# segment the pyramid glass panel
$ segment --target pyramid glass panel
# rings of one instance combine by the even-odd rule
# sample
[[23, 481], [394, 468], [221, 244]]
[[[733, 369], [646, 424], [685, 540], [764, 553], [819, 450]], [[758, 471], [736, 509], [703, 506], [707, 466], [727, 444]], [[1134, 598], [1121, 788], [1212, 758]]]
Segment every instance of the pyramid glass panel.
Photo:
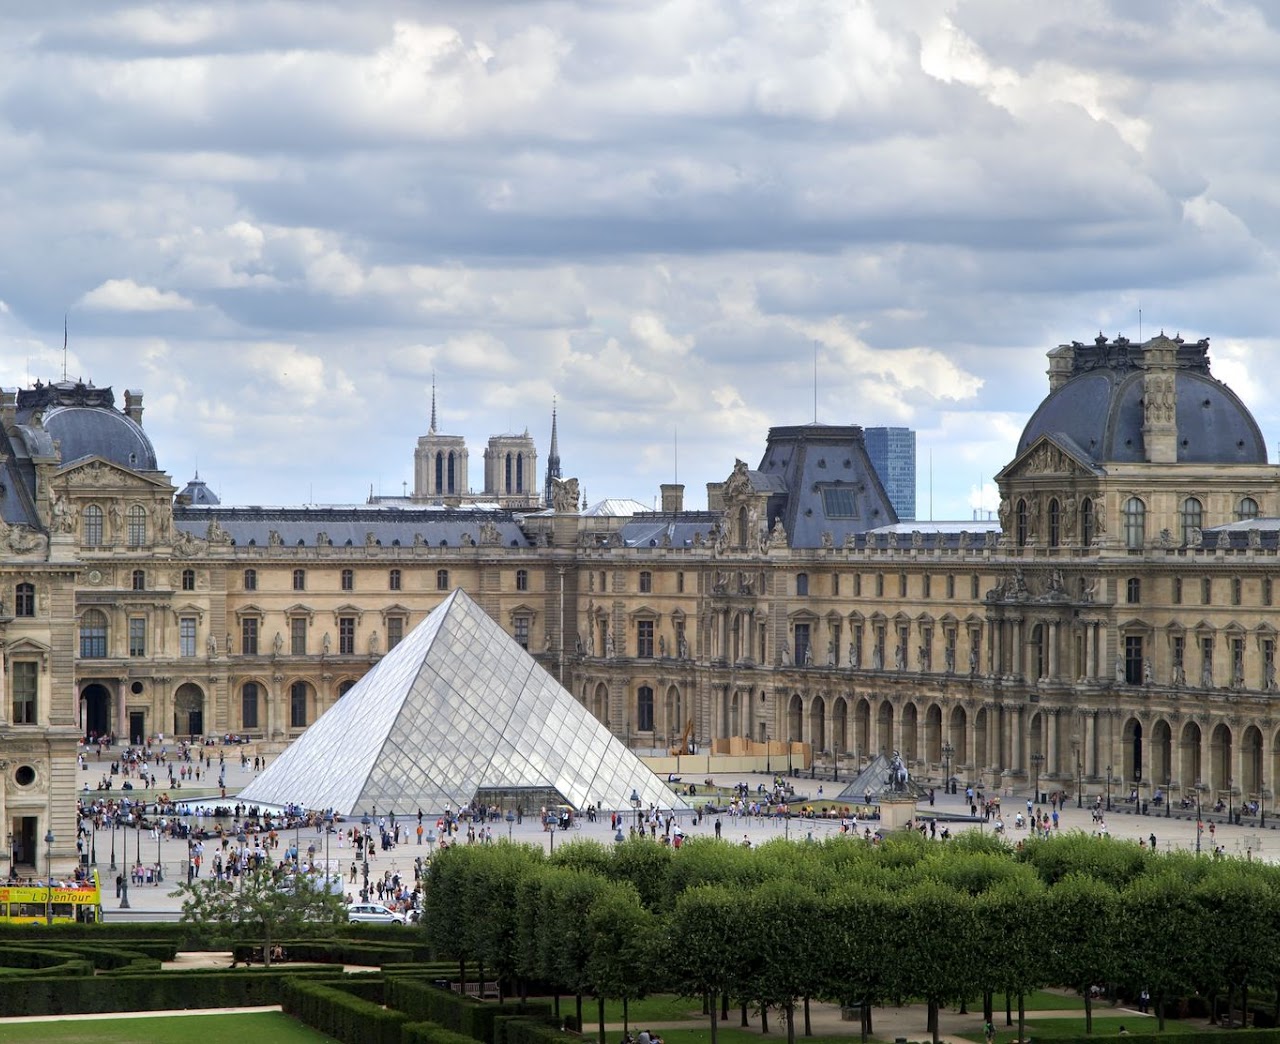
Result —
[[409, 815], [465, 806], [480, 792], [506, 794], [517, 804], [520, 792], [551, 794], [578, 809], [599, 801], [604, 809], [630, 809], [633, 791], [644, 807], [687, 808], [678, 797], [460, 589], [455, 591], [239, 795], [244, 802], [278, 806], [295, 803], [310, 809], [330, 809], [341, 815], [362, 814], [377, 806], [381, 812]]

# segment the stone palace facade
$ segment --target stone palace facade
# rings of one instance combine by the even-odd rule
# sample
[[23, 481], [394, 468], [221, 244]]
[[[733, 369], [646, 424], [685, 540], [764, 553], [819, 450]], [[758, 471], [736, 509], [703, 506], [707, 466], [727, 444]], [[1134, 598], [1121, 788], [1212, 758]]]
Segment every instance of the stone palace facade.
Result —
[[348, 507], [237, 507], [222, 505], [198, 479], [179, 490], [159, 465], [142, 423], [142, 395], [64, 382], [1, 394], [0, 651], [8, 697], [0, 703], [0, 777], [10, 860], [31, 866], [51, 826], [57, 858], [73, 855], [77, 741], [101, 733], [127, 738], [241, 734], [281, 746], [303, 732], [455, 587], [462, 587], [619, 737], [638, 750], [662, 749], [688, 735], [699, 749], [791, 751], [850, 774], [873, 754], [900, 750], [913, 775], [1045, 790], [1118, 788], [1270, 801], [1280, 760], [1274, 609], [1280, 530], [1280, 475], [1246, 406], [1210, 373], [1208, 344], [1158, 336], [1142, 344], [1102, 338], [1049, 351], [1049, 389], [1000, 474], [1000, 524], [898, 523], [857, 426], [811, 425], [772, 428], [757, 468], [740, 461], [708, 491], [707, 511], [684, 510], [682, 486], [663, 486], [661, 511], [621, 514], [581, 509], [575, 480], [561, 480], [554, 441], [544, 493], [530, 470], [535, 454], [528, 436], [497, 436], [486, 456], [486, 485], [501, 496], [464, 496], [466, 447], [431, 428], [416, 450], [414, 495]]

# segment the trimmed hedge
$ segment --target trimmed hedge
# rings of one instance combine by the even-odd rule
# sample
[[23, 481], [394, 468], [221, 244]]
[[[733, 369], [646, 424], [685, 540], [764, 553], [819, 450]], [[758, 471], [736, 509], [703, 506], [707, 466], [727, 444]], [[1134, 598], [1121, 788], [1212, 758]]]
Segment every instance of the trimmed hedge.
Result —
[[431, 1022], [407, 1023], [401, 1026], [401, 1044], [476, 1044], [472, 1038], [455, 1033]]
[[579, 1044], [581, 1038], [561, 1031], [552, 1015], [548, 1012], [544, 1017], [502, 1017], [494, 1020], [494, 1044]]
[[399, 977], [388, 977], [386, 995], [388, 1005], [405, 1012], [416, 1021], [430, 1021], [454, 1033], [488, 1044], [494, 1044], [494, 1024], [499, 1018], [517, 1016], [550, 1017], [551, 1007], [543, 1003], [485, 1003], [421, 982]]
[[0, 1010], [11, 1016], [98, 1013], [128, 1011], [275, 1005], [286, 982], [307, 978], [332, 978], [334, 973], [324, 969], [283, 971], [255, 969], [242, 971], [196, 970], [141, 975], [124, 973], [81, 977], [50, 977], [47, 972], [41, 976], [0, 978]]
[[409, 1020], [403, 1012], [385, 1008], [336, 988], [331, 984], [305, 980], [293, 979], [285, 981], [281, 999], [284, 1011], [315, 1029], [347, 1044], [401, 1044], [401, 1029]]

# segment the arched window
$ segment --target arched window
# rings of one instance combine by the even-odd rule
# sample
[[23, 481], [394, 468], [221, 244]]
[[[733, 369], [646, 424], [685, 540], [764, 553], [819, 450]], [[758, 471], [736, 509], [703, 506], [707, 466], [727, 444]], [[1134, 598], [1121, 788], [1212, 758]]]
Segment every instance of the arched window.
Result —
[[295, 728], [304, 728], [307, 724], [307, 704], [308, 688], [306, 682], [300, 681], [294, 681], [290, 688], [290, 727]]
[[438, 591], [445, 591], [449, 590], [449, 573], [447, 569], [438, 569], [436, 575], [436, 586]]
[[433, 492], [438, 494], [444, 491], [444, 457], [442, 452], [438, 451], [435, 458], [435, 475], [434, 488]]
[[242, 688], [242, 727], [247, 730], [258, 728], [259, 700], [259, 685], [255, 682], [246, 682]]
[[146, 543], [147, 537], [147, 517], [145, 508], [136, 504], [129, 507], [127, 514], [127, 541], [130, 546], [140, 546]]
[[344, 696], [355, 686], [356, 682], [352, 680], [348, 679], [340, 683], [337, 690], [337, 698], [341, 699]]
[[455, 492], [456, 471], [455, 456], [454, 451], [449, 451], [447, 461], [447, 492], [451, 493]]
[[1059, 547], [1061, 538], [1061, 513], [1058, 498], [1051, 498], [1048, 505], [1048, 543], [1050, 547]]
[[1130, 549], [1142, 549], [1145, 543], [1145, 503], [1137, 497], [1130, 497], [1125, 503], [1123, 511], [1126, 547]]
[[1259, 513], [1259, 506], [1257, 501], [1251, 497], [1244, 497], [1238, 502], [1235, 518], [1240, 521], [1256, 519]]
[[1019, 547], [1026, 546], [1028, 535], [1028, 513], [1026, 500], [1020, 498], [1017, 502], [1015, 508], [1015, 544]]
[[142, 591], [146, 589], [146, 575], [144, 570], [138, 569], [134, 569], [131, 575], [131, 588], [135, 591]]
[[245, 569], [243, 576], [243, 587], [245, 591], [253, 591], [257, 589], [257, 574], [255, 569]]
[[524, 490], [523, 475], [523, 453], [517, 453], [516, 458], [516, 473], [515, 477], [516, 487], [516, 492], [521, 494]]
[[80, 658], [105, 658], [107, 654], [107, 617], [100, 609], [89, 609], [82, 615], [80, 627]]
[[746, 549], [748, 545], [749, 533], [748, 529], [749, 521], [749, 516], [746, 506], [739, 507], [738, 518], [738, 546], [742, 549]]
[[103, 511], [98, 505], [90, 504], [84, 508], [82, 515], [83, 543], [88, 546], [100, 546], [103, 542]]
[[1194, 531], [1203, 529], [1203, 509], [1201, 501], [1194, 497], [1186, 497], [1182, 503], [1181, 514], [1181, 542], [1185, 545], [1190, 544], [1195, 537]]
[[1081, 545], [1086, 547], [1092, 545], [1095, 530], [1093, 505], [1091, 499], [1086, 497], [1082, 500], [1080, 508], [1080, 523]]
[[654, 696], [652, 688], [646, 685], [638, 688], [637, 695], [637, 729], [641, 732], [652, 732], [654, 727]]
[[18, 583], [15, 588], [15, 616], [20, 617], [35, 617], [35, 586], [30, 583]]

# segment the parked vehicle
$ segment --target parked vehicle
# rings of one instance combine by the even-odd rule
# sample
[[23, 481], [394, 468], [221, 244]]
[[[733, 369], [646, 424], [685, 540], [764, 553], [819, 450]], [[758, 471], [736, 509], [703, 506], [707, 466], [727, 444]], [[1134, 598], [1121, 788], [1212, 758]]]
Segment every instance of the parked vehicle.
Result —
[[349, 923], [372, 923], [405, 925], [406, 920], [404, 915], [394, 911], [381, 904], [375, 903], [354, 903], [348, 907], [348, 917]]

